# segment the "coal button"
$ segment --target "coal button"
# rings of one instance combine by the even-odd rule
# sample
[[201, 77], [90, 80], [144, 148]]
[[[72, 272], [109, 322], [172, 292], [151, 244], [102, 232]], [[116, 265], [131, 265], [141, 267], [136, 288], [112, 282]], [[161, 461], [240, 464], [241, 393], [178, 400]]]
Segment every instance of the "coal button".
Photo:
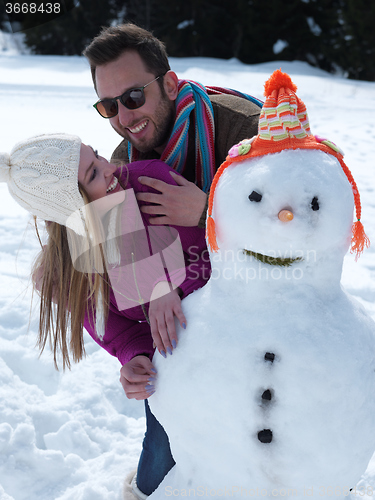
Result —
[[271, 361], [269, 362], [273, 363], [275, 358], [275, 354], [274, 353], [266, 352], [266, 353], [264, 357], [265, 361]]
[[262, 397], [262, 399], [267, 401], [271, 401], [272, 397], [272, 393], [271, 390], [268, 389], [264, 391], [261, 397]]
[[269, 429], [265, 429], [259, 432], [258, 433], [258, 440], [262, 443], [271, 443], [273, 436], [272, 431]]

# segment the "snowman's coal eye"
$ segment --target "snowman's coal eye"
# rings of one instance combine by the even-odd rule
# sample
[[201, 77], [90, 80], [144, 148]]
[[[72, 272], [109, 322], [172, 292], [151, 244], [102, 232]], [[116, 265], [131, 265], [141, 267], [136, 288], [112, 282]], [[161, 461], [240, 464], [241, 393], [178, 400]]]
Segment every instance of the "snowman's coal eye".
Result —
[[262, 200], [262, 195], [255, 191], [251, 191], [253, 192], [249, 195], [249, 199], [250, 201], [259, 202]]
[[315, 211], [319, 210], [319, 205], [318, 198], [316, 197], [314, 197], [311, 202], [311, 207], [313, 211]]

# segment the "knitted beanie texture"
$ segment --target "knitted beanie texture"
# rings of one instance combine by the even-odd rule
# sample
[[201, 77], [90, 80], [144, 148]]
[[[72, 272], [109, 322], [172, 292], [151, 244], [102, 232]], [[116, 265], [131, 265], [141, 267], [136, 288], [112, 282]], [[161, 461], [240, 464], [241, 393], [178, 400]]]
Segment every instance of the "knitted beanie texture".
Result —
[[10, 193], [19, 204], [32, 214], [48, 221], [52, 221], [65, 225], [68, 217], [76, 210], [84, 206], [84, 201], [78, 189], [78, 171], [80, 156], [81, 139], [77, 136], [65, 134], [49, 134], [36, 136], [19, 143], [14, 147], [10, 154], [0, 153], [0, 182], [7, 182]]

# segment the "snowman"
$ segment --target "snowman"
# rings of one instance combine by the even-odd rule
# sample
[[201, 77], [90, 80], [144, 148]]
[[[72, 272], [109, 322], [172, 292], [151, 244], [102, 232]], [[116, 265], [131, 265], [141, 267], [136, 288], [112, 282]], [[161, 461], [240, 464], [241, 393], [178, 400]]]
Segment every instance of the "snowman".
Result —
[[[206, 286], [186, 298], [182, 304], [188, 322], [186, 330], [179, 330], [178, 348], [166, 360], [157, 354], [154, 359], [158, 374], [157, 390], [149, 401], [152, 410], [167, 432], [176, 464], [150, 498], [155, 499], [173, 496], [291, 497], [300, 500], [310, 497], [346, 497], [354, 490], [375, 449], [375, 325], [363, 309], [341, 288], [340, 281], [344, 256], [349, 246], [358, 256], [368, 243], [360, 218], [361, 207], [357, 187], [338, 147], [329, 141], [311, 134], [305, 105], [295, 93], [296, 88], [288, 75], [277, 70], [265, 84], [266, 100], [261, 113], [258, 135], [233, 147], [214, 179], [210, 192], [207, 227], [212, 274]], [[353, 225], [353, 206], [356, 210], [356, 221]]]

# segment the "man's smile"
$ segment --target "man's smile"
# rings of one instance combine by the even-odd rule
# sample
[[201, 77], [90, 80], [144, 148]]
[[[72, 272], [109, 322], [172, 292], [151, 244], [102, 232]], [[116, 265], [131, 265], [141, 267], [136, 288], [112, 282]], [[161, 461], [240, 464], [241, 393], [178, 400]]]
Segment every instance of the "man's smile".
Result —
[[149, 121], [148, 118], [137, 125], [133, 127], [126, 127], [132, 134], [136, 134], [142, 131], [147, 125]]

